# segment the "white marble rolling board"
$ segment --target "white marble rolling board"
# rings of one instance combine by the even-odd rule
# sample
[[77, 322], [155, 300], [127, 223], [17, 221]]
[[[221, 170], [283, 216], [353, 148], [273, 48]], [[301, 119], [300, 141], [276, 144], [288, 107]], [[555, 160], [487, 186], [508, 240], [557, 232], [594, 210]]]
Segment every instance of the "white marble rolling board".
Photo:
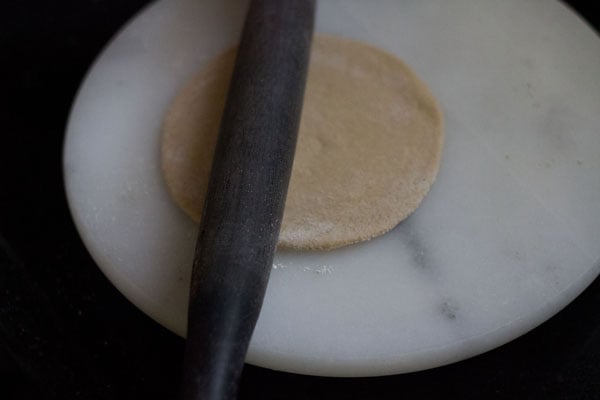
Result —
[[[405, 1], [319, 0], [316, 31], [354, 38], [383, 48], [406, 60], [429, 85], [444, 109], [446, 137], [440, 176], [418, 211], [393, 231], [372, 241], [329, 252], [279, 252], [247, 360], [252, 364], [292, 372], [331, 376], [364, 376], [400, 373], [433, 367], [460, 360], [501, 345], [540, 324], [572, 300], [595, 278], [600, 269], [600, 38], [577, 17], [559, 2], [527, 0], [493, 1], [452, 0]], [[163, 325], [181, 335], [185, 332], [188, 285], [197, 226], [175, 207], [162, 180], [159, 163], [159, 134], [164, 112], [179, 86], [212, 57], [238, 40], [247, 3], [237, 0], [162, 0], [144, 10], [116, 36], [95, 63], [82, 87], [72, 111], [65, 144], [64, 163], [67, 193], [74, 218], [85, 243], [100, 268], [131, 301]]]

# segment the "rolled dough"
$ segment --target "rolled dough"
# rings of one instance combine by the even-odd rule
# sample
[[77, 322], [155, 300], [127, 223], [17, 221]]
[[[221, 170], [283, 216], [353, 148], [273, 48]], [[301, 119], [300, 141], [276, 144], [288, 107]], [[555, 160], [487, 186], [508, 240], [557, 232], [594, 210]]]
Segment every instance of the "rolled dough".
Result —
[[[443, 140], [442, 114], [429, 90], [407, 65], [393, 55], [360, 42], [334, 37], [317, 35], [314, 39], [297, 148], [279, 241], [280, 248], [307, 249], [332, 249], [372, 238], [389, 231], [416, 209], [434, 182], [440, 163]], [[200, 219], [222, 112], [235, 57], [235, 48], [227, 51], [210, 62], [184, 86], [171, 105], [164, 122], [161, 151], [162, 167], [166, 183], [175, 202], [196, 222]]]

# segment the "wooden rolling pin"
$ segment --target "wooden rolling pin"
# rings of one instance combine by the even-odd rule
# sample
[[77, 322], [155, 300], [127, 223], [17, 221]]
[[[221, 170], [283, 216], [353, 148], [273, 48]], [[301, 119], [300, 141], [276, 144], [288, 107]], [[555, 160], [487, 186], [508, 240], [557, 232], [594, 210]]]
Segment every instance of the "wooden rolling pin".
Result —
[[182, 400], [209, 400], [234, 398], [251, 336], [259, 315], [271, 269], [282, 217], [292, 165], [303, 100], [315, 11], [315, 0], [253, 0], [250, 4], [222, 119], [195, 254], [189, 300], [188, 326], [184, 365]]

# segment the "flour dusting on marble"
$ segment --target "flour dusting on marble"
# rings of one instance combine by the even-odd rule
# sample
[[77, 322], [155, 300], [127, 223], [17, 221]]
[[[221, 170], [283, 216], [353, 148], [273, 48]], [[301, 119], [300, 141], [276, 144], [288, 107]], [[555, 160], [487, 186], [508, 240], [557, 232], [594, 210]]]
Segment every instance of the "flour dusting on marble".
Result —
[[309, 267], [307, 266], [303, 267], [303, 271], [317, 273], [315, 274], [324, 275], [330, 275], [334, 270], [334, 268], [330, 265], [322, 265], [320, 266], [313, 267]]

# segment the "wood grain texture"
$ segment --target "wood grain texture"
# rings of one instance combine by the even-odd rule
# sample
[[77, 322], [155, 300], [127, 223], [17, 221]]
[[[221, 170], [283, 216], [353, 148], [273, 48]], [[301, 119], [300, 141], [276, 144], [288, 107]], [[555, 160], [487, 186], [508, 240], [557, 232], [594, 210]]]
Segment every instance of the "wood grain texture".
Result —
[[261, 307], [271, 268], [289, 182], [303, 99], [315, 10], [315, 0], [254, 0], [250, 5], [222, 120], [194, 260], [188, 318], [188, 335], [184, 366], [183, 399], [234, 399], [249, 342]]

